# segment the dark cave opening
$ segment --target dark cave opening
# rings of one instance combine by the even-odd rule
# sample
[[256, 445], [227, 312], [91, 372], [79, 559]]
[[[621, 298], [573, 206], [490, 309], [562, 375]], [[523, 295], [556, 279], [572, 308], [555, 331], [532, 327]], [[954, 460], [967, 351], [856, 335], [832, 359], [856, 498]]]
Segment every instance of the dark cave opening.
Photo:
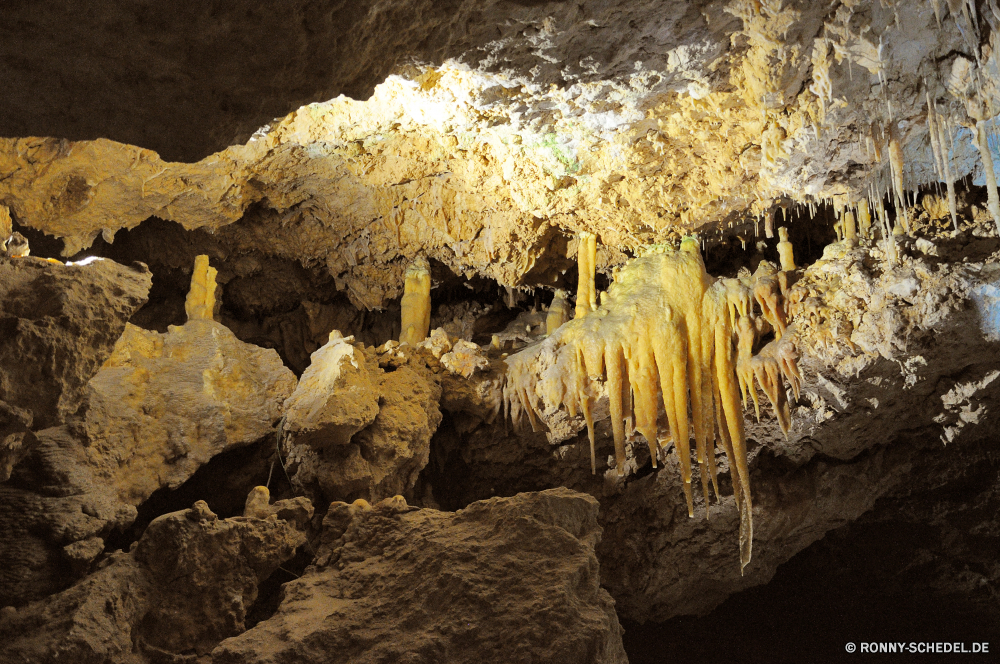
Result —
[[203, 465], [187, 480], [176, 488], [164, 487], [156, 491], [138, 506], [136, 519], [126, 530], [112, 532], [105, 540], [105, 554], [120, 550], [127, 551], [141, 536], [150, 522], [162, 515], [188, 509], [198, 500], [205, 500], [213, 512], [221, 519], [242, 515], [247, 496], [254, 486], [268, 486], [273, 501], [290, 498], [294, 495], [290, 482], [277, 459], [274, 437], [267, 437], [252, 444], [221, 452]]

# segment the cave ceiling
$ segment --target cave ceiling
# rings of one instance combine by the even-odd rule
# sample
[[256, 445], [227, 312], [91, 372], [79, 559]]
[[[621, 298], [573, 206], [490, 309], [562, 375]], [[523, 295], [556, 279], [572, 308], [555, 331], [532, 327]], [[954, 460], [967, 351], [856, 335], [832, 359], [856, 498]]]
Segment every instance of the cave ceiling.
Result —
[[960, 3], [857, 1], [819, 3], [770, 0], [687, 2], [475, 2], [200, 4], [197, 9], [178, 11], [147, 2], [117, 3], [91, 12], [73, 4], [47, 12], [22, 2], [5, 11], [4, 74], [10, 82], [0, 134], [48, 138], [0, 139], [0, 195], [18, 223], [62, 239], [67, 257], [153, 217], [221, 234], [233, 253], [258, 251], [326, 272], [358, 307], [376, 310], [400, 295], [405, 266], [421, 253], [466, 278], [483, 276], [509, 288], [564, 287], [579, 231], [598, 234], [598, 269], [607, 272], [643, 248], [698, 230], [710, 243], [745, 242], [750, 228], [777, 208], [815, 211], [817, 204], [850, 205], [865, 197], [881, 198], [892, 185], [889, 153], [898, 145], [906, 190], [937, 180], [926, 110], [935, 105], [954, 143], [953, 180], [975, 173], [976, 155], [968, 136], [973, 96], [992, 111], [996, 79], [988, 12], [972, 16]]

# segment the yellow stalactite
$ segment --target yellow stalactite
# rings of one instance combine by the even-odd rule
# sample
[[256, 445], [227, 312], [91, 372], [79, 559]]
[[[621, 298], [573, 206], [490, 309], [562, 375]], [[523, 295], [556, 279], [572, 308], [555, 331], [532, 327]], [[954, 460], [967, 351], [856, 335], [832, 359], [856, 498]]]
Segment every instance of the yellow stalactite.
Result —
[[584, 232], [579, 235], [578, 256], [578, 265], [579, 275], [577, 297], [575, 311], [575, 318], [581, 318], [596, 308], [596, 289], [595, 284], [596, 262], [596, 237], [593, 233]]
[[[565, 408], [573, 417], [580, 411], [586, 420], [591, 448], [592, 471], [596, 472], [594, 417], [597, 401], [607, 395], [618, 474], [625, 473], [629, 438], [637, 433], [646, 440], [654, 468], [663, 449], [672, 440], [690, 516], [694, 513], [691, 433], [707, 512], [711, 486], [719, 498], [715, 448], [722, 447], [729, 461], [737, 507], [741, 517], [740, 542], [741, 566], [749, 563], [752, 537], [751, 498], [741, 395], [756, 394], [752, 384], [755, 378], [775, 404], [783, 430], [788, 420], [783, 379], [790, 381], [781, 359], [789, 360], [794, 368], [794, 348], [788, 337], [762, 362], [751, 354], [759, 332], [753, 321], [755, 297], [771, 323], [760, 322], [761, 329], [785, 330], [783, 298], [786, 285], [774, 266], [766, 266], [751, 278], [714, 280], [706, 273], [696, 238], [686, 238], [679, 249], [656, 250], [625, 265], [601, 300], [600, 307], [559, 327], [545, 340], [508, 357], [504, 399], [506, 411], [516, 423], [526, 420], [536, 432], [542, 429], [543, 413]], [[589, 254], [581, 244], [581, 272]], [[577, 301], [587, 303], [590, 294], [585, 292]], [[664, 419], [670, 435], [661, 428]]]

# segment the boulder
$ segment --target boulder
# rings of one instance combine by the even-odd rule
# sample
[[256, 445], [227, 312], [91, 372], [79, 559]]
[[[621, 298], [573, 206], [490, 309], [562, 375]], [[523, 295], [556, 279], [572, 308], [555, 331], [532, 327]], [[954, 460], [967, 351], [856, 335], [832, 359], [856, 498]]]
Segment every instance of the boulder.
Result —
[[136, 506], [160, 487], [176, 488], [216, 454], [257, 441], [273, 432], [273, 426], [281, 416], [281, 406], [294, 389], [297, 381], [273, 350], [256, 347], [238, 340], [228, 328], [211, 320], [192, 320], [182, 326], [171, 326], [164, 335], [129, 325], [102, 370], [90, 381], [85, 426], [88, 441], [87, 454], [90, 466], [117, 491], [122, 501]]
[[6, 607], [0, 613], [0, 662], [36, 662], [65, 661], [80, 664], [186, 661], [210, 651], [220, 640], [243, 631], [247, 610], [256, 600], [259, 585], [307, 539], [291, 522], [275, 518], [262, 519], [241, 517], [219, 520], [201, 500], [190, 509], [164, 515], [152, 522], [132, 553], [114, 553], [102, 568], [69, 589], [19, 608]]
[[32, 450], [33, 440], [27, 433], [59, 425], [76, 412], [86, 395], [86, 385], [110, 355], [128, 320], [146, 302], [151, 283], [151, 274], [143, 264], [127, 267], [108, 260], [97, 260], [89, 263], [63, 264], [33, 257], [11, 258], [0, 254], [0, 481], [7, 480], [15, 464]]
[[599, 585], [599, 570], [593, 547], [602, 534], [597, 522], [598, 502], [591, 497], [562, 488], [478, 502], [456, 513], [410, 508], [397, 496], [371, 507], [364, 501], [333, 504], [326, 516], [316, 562], [301, 578], [285, 585], [283, 601], [274, 617], [221, 644], [212, 654], [215, 664], [316, 663], [433, 662], [537, 662], [577, 664], [627, 662], [612, 599]]
[[421, 361], [405, 362], [383, 369], [375, 351], [333, 332], [328, 344], [312, 354], [312, 363], [303, 375], [298, 387], [285, 404], [283, 449], [293, 484], [315, 498], [329, 500], [353, 500], [357, 498], [374, 501], [398, 494], [409, 494], [429, 458], [431, 437], [441, 421], [439, 405], [441, 390], [437, 377]]

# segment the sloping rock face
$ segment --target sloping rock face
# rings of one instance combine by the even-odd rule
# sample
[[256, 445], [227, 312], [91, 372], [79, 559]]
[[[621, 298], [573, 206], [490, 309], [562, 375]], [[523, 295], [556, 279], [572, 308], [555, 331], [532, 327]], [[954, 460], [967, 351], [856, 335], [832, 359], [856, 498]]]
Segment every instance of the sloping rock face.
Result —
[[[175, 661], [207, 653], [221, 640], [243, 631], [247, 608], [256, 600], [258, 585], [307, 540], [291, 521], [242, 517], [219, 520], [201, 500], [188, 510], [164, 515], [153, 522], [132, 552], [112, 555], [104, 567], [70, 589], [16, 610], [9, 606], [0, 613], [0, 660], [14, 662], [72, 661], [82, 664]], [[282, 509], [280, 502], [272, 506], [277, 513]]]
[[314, 565], [298, 580], [285, 585], [283, 602], [274, 617], [237, 637], [224, 641], [212, 654], [218, 664], [345, 662], [539, 661], [572, 664], [627, 661], [611, 598], [599, 585], [599, 569], [592, 547], [601, 537], [597, 520], [598, 504], [593, 498], [563, 489], [478, 502], [454, 514], [408, 507], [400, 499], [387, 499], [373, 508], [363, 503], [332, 505], [324, 521], [323, 539]]
[[428, 463], [431, 438], [441, 420], [439, 405], [442, 390], [438, 380], [419, 360], [383, 369], [374, 349], [353, 343], [334, 332], [328, 343], [312, 355], [312, 361], [295, 391], [285, 403], [283, 450], [293, 483], [310, 494], [328, 501], [362, 499], [376, 501], [396, 495], [411, 495], [420, 472]]
[[29, 450], [34, 439], [31, 433], [59, 425], [77, 411], [86, 394], [86, 385], [110, 355], [128, 320], [145, 303], [151, 284], [151, 273], [142, 265], [128, 267], [109, 261], [97, 261], [84, 265], [60, 265], [31, 257], [10, 259], [0, 254], [0, 481], [8, 479], [14, 466]]
[[136, 507], [161, 487], [177, 487], [216, 454], [272, 436], [283, 402], [296, 386], [293, 373], [282, 365], [275, 352], [242, 343], [225, 327], [208, 320], [190, 322], [163, 335], [128, 325], [104, 364], [87, 386], [87, 412], [64, 425], [34, 433], [35, 449], [16, 466], [9, 481], [0, 485], [0, 527], [11, 536], [0, 540], [0, 604], [19, 604], [56, 592], [86, 574], [103, 551], [107, 536], [130, 525], [137, 517]]

